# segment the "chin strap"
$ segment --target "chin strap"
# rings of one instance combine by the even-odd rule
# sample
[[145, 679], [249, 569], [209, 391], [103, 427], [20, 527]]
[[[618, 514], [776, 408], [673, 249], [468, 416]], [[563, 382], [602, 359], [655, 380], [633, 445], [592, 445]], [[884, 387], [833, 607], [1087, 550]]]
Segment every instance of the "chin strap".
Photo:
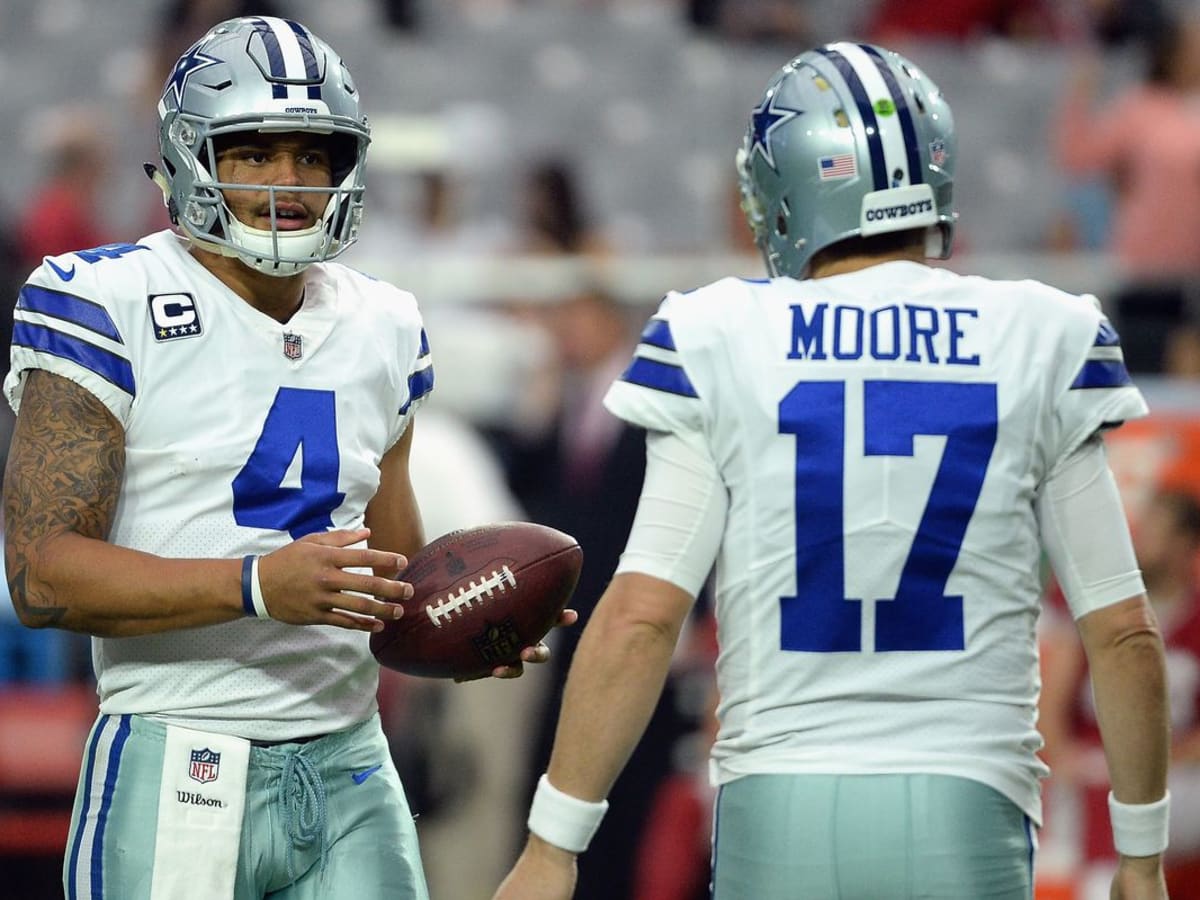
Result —
[[[153, 163], [143, 163], [143, 168], [148, 178], [156, 184], [163, 193], [164, 201], [172, 224], [182, 229], [185, 235], [195, 246], [212, 253], [227, 257], [240, 259], [252, 268], [269, 275], [286, 277], [300, 272], [317, 260], [289, 263], [275, 262], [273, 266], [261, 267], [254, 264], [269, 259], [269, 255], [257, 256], [253, 250], [240, 249], [230, 244], [220, 243], [206, 240], [193, 233], [191, 229], [181, 225], [178, 206], [172, 195], [171, 187], [164, 174]], [[315, 233], [323, 231], [325, 221], [324, 217], [308, 231]], [[236, 222], [243, 232], [248, 234], [256, 231]], [[269, 239], [271, 232], [257, 232]], [[230, 228], [234, 227], [235, 222], [230, 221]]]
[[[170, 184], [157, 166], [152, 163], [143, 163], [143, 169], [149, 179], [162, 191], [164, 199], [164, 205], [168, 211], [171, 223], [177, 227], [181, 227], [177, 204], [172, 196]], [[199, 238], [186, 229], [183, 229], [185, 235], [193, 244], [202, 249], [215, 254], [232, 258], [239, 258], [240, 254], [233, 247]]]
[[143, 162], [143, 169], [148, 178], [158, 186], [163, 194], [163, 202], [169, 213], [172, 224], [178, 224], [178, 210], [171, 193], [171, 188], [169, 182], [155, 164]]

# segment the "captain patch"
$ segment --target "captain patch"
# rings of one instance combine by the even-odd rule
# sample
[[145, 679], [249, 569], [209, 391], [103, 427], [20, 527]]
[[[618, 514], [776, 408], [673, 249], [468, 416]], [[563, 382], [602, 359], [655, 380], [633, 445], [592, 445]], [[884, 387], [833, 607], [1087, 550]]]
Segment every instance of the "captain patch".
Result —
[[189, 293], [150, 294], [148, 301], [155, 339], [160, 342], [201, 335], [203, 331], [194, 298]]

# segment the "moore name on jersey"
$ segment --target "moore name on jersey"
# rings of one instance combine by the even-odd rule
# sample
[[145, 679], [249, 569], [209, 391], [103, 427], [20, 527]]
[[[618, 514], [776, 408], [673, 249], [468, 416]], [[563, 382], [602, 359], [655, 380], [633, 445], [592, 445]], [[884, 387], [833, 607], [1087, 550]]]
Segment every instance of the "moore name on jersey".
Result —
[[[791, 306], [791, 334], [787, 359], [858, 361], [865, 357], [880, 361], [903, 361], [954, 366], [980, 366], [980, 356], [967, 348], [978, 344], [971, 340], [973, 328], [978, 325], [979, 313], [978, 309], [912, 304], [895, 304], [869, 309], [857, 305], [820, 302], [807, 307], [797, 304]], [[944, 348], [940, 354], [934, 343], [938, 335], [945, 336], [938, 343]]]

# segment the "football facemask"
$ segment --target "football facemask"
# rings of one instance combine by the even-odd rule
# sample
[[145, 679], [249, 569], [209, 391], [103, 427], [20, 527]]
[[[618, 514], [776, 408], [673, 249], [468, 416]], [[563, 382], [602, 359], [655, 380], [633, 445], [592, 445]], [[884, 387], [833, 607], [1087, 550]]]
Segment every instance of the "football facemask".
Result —
[[[277, 276], [293, 275], [313, 263], [337, 256], [357, 239], [363, 207], [365, 157], [370, 138], [367, 120], [360, 114], [358, 93], [340, 57], [326, 43], [298, 23], [273, 17], [247, 17], [218, 24], [180, 58], [167, 81], [159, 105], [161, 170], [146, 169], [161, 187], [173, 222], [195, 243], [207, 250], [235, 257], [258, 271]], [[292, 132], [331, 136], [333, 183], [329, 188], [225, 183], [216, 179], [216, 140], [239, 132], [279, 133]], [[320, 193], [329, 197], [316, 224], [300, 230], [280, 229], [276, 193]], [[230, 209], [224, 194], [234, 190], [265, 192], [271, 212], [269, 229], [256, 228], [239, 221]]]

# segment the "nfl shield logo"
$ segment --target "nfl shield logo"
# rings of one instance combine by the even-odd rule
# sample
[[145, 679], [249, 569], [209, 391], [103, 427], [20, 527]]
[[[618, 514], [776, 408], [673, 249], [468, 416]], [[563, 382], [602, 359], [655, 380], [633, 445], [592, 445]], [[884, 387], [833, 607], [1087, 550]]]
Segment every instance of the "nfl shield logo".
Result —
[[472, 638], [475, 650], [483, 660], [494, 663], [515, 657], [524, 645], [511, 618], [498, 623], [486, 623], [484, 630]]
[[191, 757], [189, 775], [192, 779], [202, 784], [216, 781], [219, 774], [220, 754], [209, 749], [205, 748], [200, 750], [191, 750]]
[[941, 138], [933, 140], [929, 145], [931, 160], [932, 164], [940, 166], [945, 164], [947, 157], [946, 146], [944, 141]]
[[302, 355], [302, 337], [300, 334], [288, 333], [284, 333], [283, 338], [283, 350], [285, 357], [291, 360], [298, 360]]

